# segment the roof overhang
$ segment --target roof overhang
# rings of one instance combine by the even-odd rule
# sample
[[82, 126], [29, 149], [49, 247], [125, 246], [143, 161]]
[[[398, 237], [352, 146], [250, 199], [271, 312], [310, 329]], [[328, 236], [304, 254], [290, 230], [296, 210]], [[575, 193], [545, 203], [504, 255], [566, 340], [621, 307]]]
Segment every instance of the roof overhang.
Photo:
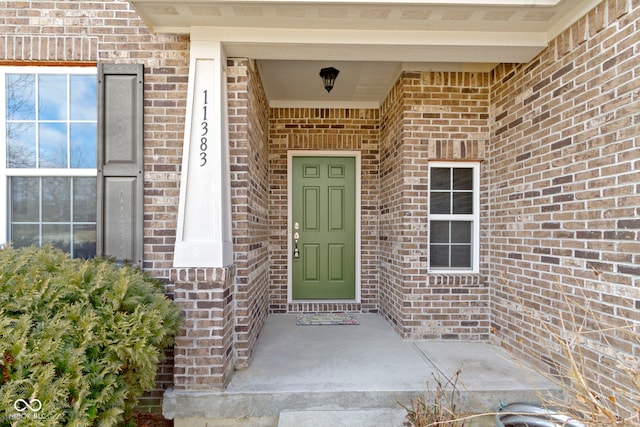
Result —
[[[266, 91], [273, 105], [280, 90], [269, 85], [268, 75], [275, 75], [291, 67], [291, 61], [332, 61], [376, 63], [393, 63], [395, 72], [411, 66], [413, 70], [427, 69], [461, 71], [488, 71], [499, 63], [526, 63], [544, 49], [552, 39], [598, 4], [600, 0], [348, 0], [128, 0], [145, 22], [155, 33], [191, 34], [192, 40], [204, 39], [221, 41], [228, 56], [253, 58], [264, 64], [261, 68]], [[311, 95], [307, 93], [296, 97], [301, 100]], [[332, 93], [334, 100], [340, 96], [337, 91]], [[289, 77], [286, 85], [293, 85], [294, 81]], [[345, 99], [355, 100], [352, 96], [345, 95]], [[344, 79], [345, 73], [341, 73], [339, 79]], [[379, 101], [379, 94], [372, 97]]]

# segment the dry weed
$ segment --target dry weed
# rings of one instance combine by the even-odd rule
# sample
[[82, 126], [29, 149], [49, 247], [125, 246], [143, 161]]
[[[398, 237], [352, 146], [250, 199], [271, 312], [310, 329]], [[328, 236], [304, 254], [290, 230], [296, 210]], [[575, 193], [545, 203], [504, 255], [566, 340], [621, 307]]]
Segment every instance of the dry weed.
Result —
[[429, 427], [433, 426], [454, 427], [464, 427], [466, 424], [467, 417], [461, 413], [456, 402], [459, 396], [458, 384], [461, 371], [459, 369], [452, 377], [443, 381], [439, 375], [432, 374], [435, 382], [435, 391], [427, 383], [427, 391], [425, 395], [411, 400], [409, 407], [399, 402], [398, 402], [407, 412], [407, 419], [411, 426], [418, 427]]

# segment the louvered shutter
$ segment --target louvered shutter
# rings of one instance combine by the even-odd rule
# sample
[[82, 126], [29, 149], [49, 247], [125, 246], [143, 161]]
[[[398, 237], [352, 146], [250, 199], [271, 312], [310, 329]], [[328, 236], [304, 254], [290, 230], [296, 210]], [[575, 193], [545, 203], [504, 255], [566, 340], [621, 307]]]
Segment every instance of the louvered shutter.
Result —
[[98, 125], [97, 236], [97, 254], [114, 258], [118, 261], [131, 262], [142, 267], [143, 253], [143, 85], [144, 70], [142, 64], [98, 64]]

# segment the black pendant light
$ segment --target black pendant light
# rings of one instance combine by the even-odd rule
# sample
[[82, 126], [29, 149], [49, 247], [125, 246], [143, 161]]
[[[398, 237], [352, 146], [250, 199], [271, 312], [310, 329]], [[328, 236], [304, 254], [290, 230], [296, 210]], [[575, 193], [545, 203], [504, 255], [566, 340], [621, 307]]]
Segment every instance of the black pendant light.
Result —
[[319, 74], [323, 81], [324, 88], [329, 92], [332, 90], [335, 82], [335, 80], [339, 73], [339, 70], [333, 67], [326, 68], [322, 68]]

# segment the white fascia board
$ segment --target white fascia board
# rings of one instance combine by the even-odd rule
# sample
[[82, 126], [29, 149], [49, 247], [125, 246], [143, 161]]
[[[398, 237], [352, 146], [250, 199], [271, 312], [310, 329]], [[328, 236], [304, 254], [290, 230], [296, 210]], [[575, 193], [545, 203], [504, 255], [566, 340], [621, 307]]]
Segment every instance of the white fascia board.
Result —
[[344, 30], [308, 29], [243, 28], [239, 27], [191, 27], [191, 40], [213, 40], [225, 42], [254, 43], [312, 44], [325, 45], [329, 44], [362, 45], [398, 45], [475, 46], [479, 47], [492, 46], [524, 46], [547, 47], [547, 34], [538, 32], [523, 32], [519, 33], [491, 32], [427, 31]]

